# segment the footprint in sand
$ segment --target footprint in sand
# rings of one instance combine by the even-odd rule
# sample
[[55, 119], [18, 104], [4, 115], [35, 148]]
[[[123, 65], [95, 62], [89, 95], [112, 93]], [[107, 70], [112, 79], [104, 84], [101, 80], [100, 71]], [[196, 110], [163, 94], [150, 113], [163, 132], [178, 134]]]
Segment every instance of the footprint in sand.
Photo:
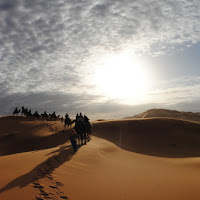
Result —
[[[37, 182], [33, 182], [33, 187], [37, 189], [38, 189], [39, 193], [38, 198], [37, 196], [35, 200], [40, 200], [51, 199], [55, 199], [57, 195], [58, 200], [59, 199], [70, 199], [61, 191], [60, 190], [60, 186], [63, 186], [64, 184], [60, 182], [56, 182], [51, 175], [50, 175], [46, 177], [46, 180], [48, 180], [47, 186], [45, 183], [46, 186], [45, 187], [39, 183]], [[46, 192], [45, 190], [49, 191], [48, 188], [50, 189], [51, 187], [52, 191], [50, 192]], [[49, 183], [51, 184], [48, 184]]]
[[39, 189], [43, 189], [44, 187], [38, 183], [33, 183], [33, 187]]
[[41, 185], [39, 183], [35, 182], [32, 183], [35, 185]]
[[40, 185], [35, 185], [32, 187], [39, 189], [43, 189], [44, 187]]
[[39, 189], [43, 189], [45, 187], [41, 186], [32, 186], [35, 188]]
[[43, 198], [37, 197], [36, 196], [36, 200], [43, 200]]
[[63, 186], [64, 184], [60, 182], [56, 182], [56, 185], [59, 186]]
[[60, 196], [61, 199], [68, 199], [68, 197], [66, 196]]
[[56, 186], [49, 186], [49, 187], [54, 189], [58, 189], [58, 187]]
[[45, 196], [46, 197], [50, 195], [44, 191], [45, 190], [40, 189], [41, 195]]

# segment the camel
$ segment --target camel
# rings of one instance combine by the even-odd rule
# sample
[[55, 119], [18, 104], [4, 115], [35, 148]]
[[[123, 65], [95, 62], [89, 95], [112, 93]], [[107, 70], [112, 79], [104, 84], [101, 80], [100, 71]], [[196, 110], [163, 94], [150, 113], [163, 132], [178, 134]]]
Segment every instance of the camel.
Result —
[[79, 120], [78, 121], [76, 120], [75, 126], [74, 128], [78, 136], [78, 139], [79, 145], [83, 145], [83, 141], [84, 139], [84, 144], [86, 144], [88, 140], [89, 143], [90, 138], [89, 133], [89, 131], [87, 134], [88, 129], [87, 131], [87, 127], [86, 125], [83, 121]]
[[[31, 117], [32, 116], [32, 112], [30, 108], [29, 111], [27, 111], [27, 113], [26, 114], [27, 117]], [[27, 109], [28, 110], [28, 109]]]
[[65, 118], [65, 122], [64, 126], [66, 127], [67, 124], [67, 129], [72, 127], [70, 126], [77, 120], [71, 120], [69, 117], [69, 116]]
[[16, 114], [18, 117], [18, 113], [19, 114], [21, 110], [18, 110], [17, 106], [13, 112], [13, 116], [14, 115]]
[[42, 115], [41, 113], [41, 118], [46, 118], [46, 120], [47, 120], [49, 116], [46, 111], [46, 109]]
[[40, 116], [37, 111], [32, 115], [32, 116], [39, 119]]
[[21, 114], [24, 115], [25, 115], [25, 109], [23, 105], [22, 108]]
[[84, 115], [84, 122], [86, 133], [87, 136], [86, 136], [89, 143], [89, 140], [91, 140], [90, 135], [92, 132], [92, 127], [87, 116]]
[[59, 118], [60, 115], [57, 116], [55, 112], [55, 111], [51, 114], [49, 114], [49, 116], [50, 120], [54, 120], [54, 121], [58, 118]]

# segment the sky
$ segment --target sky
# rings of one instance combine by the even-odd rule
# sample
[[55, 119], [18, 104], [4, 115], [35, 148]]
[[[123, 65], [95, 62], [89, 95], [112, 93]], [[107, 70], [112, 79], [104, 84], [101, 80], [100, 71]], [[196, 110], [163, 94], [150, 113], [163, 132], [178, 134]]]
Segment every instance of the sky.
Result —
[[94, 1], [84, 0], [33, 0], [0, 0], [0, 115], [10, 115], [16, 106], [20, 107], [24, 106], [43, 114], [45, 109], [49, 114], [54, 111], [62, 116], [67, 112], [72, 118], [80, 111], [91, 119], [113, 119], [132, 116], [152, 108], [163, 108], [184, 111], [200, 112], [200, 0], [98, 0]]

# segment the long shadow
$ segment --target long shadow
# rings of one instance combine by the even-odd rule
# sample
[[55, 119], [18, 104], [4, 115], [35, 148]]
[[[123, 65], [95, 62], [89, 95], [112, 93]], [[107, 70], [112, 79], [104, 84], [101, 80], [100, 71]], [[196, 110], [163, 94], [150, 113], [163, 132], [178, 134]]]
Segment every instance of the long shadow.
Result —
[[33, 136], [32, 138], [25, 139], [15, 140], [15, 138], [11, 138], [11, 140], [6, 143], [2, 143], [1, 148], [0, 156], [3, 156], [18, 153], [27, 152], [37, 150], [47, 149], [51, 148], [56, 147], [65, 143], [69, 140], [69, 134], [68, 130], [63, 130], [51, 135], [42, 137], [37, 136]]
[[2, 188], [0, 189], [0, 193], [1, 193], [7, 190], [17, 187], [22, 188], [35, 181], [43, 178], [51, 174], [53, 171], [64, 163], [72, 159], [73, 155], [75, 154], [72, 148], [68, 146], [67, 146], [64, 148], [60, 149], [59, 153], [50, 157], [46, 160], [37, 166], [29, 172], [15, 179]]
[[71, 147], [70, 143], [69, 145], [65, 146], [62, 146], [58, 149], [47, 154], [46, 155], [46, 156], [57, 153], [67, 148]]

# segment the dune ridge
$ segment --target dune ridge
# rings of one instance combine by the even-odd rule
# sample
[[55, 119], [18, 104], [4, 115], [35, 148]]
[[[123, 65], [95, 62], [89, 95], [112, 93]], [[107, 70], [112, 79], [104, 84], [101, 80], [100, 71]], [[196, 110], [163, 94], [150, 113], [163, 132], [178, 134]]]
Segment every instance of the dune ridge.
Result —
[[151, 109], [144, 112], [134, 116], [130, 117], [125, 117], [125, 119], [138, 118], [152, 118], [157, 117], [162, 118], [160, 117], [174, 118], [181, 119], [185, 120], [192, 121], [200, 122], [200, 113], [196, 112], [197, 113], [191, 112], [186, 112], [174, 110], [162, 109]]

